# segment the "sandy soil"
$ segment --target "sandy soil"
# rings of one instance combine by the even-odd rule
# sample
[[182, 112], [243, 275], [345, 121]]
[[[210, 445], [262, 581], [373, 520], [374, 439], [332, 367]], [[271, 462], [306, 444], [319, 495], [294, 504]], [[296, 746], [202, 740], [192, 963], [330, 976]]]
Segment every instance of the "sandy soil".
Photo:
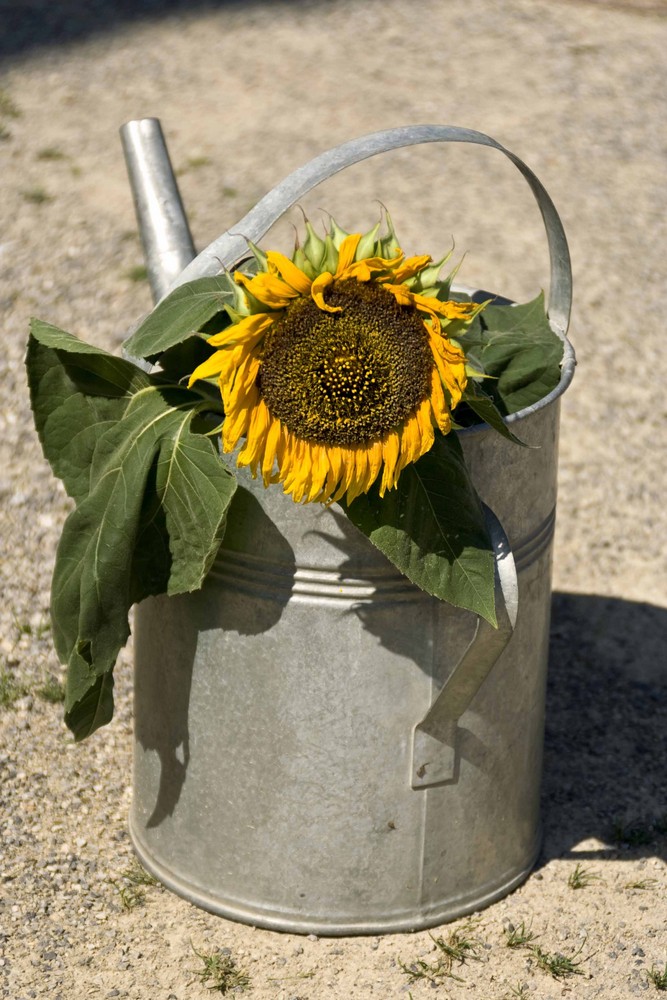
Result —
[[[197, 954], [223, 950], [249, 973], [252, 997], [294, 1000], [433, 995], [429, 981], [412, 982], [400, 964], [438, 958], [429, 934], [314, 940], [253, 929], [202, 913], [160, 887], [147, 887], [125, 907], [132, 853], [127, 833], [132, 723], [129, 651], [118, 670], [118, 714], [111, 727], [76, 747], [61, 723], [61, 706], [44, 699], [45, 681], [61, 676], [48, 633], [49, 584], [57, 537], [69, 503], [42, 459], [29, 414], [22, 359], [30, 314], [114, 349], [151, 304], [116, 130], [127, 119], [157, 115], [163, 123], [197, 242], [201, 247], [235, 222], [268, 188], [309, 157], [352, 136], [394, 125], [424, 122], [459, 124], [489, 133], [520, 155], [543, 180], [562, 216], [571, 245], [577, 287], [572, 331], [579, 371], [564, 400], [544, 788], [545, 845], [535, 872], [517, 892], [481, 913], [469, 932], [476, 954], [434, 986], [441, 997], [627, 998], [658, 991], [648, 973], [666, 970], [667, 954], [667, 669], [666, 516], [664, 498], [664, 261], [667, 253], [666, 4], [464, 0], [301, 3], [117, 4], [117, 20], [101, 5], [35, 3], [2, 6], [4, 67], [0, 88], [0, 302], [4, 313], [0, 452], [3, 699], [1, 714], [0, 995], [15, 1000], [102, 997], [177, 1000], [205, 995]], [[378, 198], [390, 208], [407, 250], [438, 252], [455, 233], [458, 248], [469, 250], [462, 280], [526, 299], [547, 282], [546, 250], [538, 212], [515, 169], [492, 151], [450, 147], [398, 152], [354, 168], [306, 200], [309, 213], [323, 205], [351, 228], [370, 226]], [[577, 974], [554, 979], [533, 949], [507, 947], [508, 925], [531, 928], [543, 953], [576, 956]], [[567, 884], [578, 865], [596, 877], [578, 890]], [[274, 244], [290, 240], [289, 219], [276, 230]], [[460, 924], [435, 930], [445, 940]]]

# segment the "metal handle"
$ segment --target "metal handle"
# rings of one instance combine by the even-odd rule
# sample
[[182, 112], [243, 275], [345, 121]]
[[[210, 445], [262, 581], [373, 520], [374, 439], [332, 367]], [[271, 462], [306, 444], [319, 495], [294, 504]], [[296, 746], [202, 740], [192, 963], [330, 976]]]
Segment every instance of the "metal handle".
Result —
[[347, 167], [375, 155], [401, 147], [432, 142], [459, 142], [476, 144], [498, 149], [513, 162], [529, 184], [542, 214], [549, 248], [551, 273], [548, 312], [551, 326], [563, 339], [568, 329], [572, 297], [572, 280], [569, 250], [561, 221], [550, 197], [537, 177], [517, 156], [490, 137], [480, 132], [452, 126], [421, 125], [401, 127], [378, 132], [346, 142], [318, 156], [293, 172], [261, 199], [236, 225], [205, 248], [179, 276], [172, 287], [196, 278], [218, 274], [222, 267], [232, 268], [247, 252], [247, 240], [258, 242], [267, 231], [296, 201], [322, 182]]
[[426, 715], [415, 727], [413, 735], [410, 785], [416, 789], [424, 788], [453, 779], [455, 773], [458, 721], [470, 704], [511, 638], [515, 627], [518, 607], [518, 582], [515, 564], [508, 538], [496, 516], [487, 506], [483, 504], [485, 517], [495, 555], [495, 601], [498, 627], [494, 628], [479, 616], [475, 633], [468, 647], [446, 681]]

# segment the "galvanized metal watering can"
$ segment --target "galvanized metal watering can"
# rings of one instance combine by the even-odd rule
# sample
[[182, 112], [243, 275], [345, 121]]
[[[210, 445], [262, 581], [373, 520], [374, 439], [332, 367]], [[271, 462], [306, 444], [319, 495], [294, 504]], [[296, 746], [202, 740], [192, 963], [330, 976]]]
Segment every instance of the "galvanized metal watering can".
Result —
[[543, 215], [551, 257], [550, 322], [565, 344], [561, 382], [545, 399], [507, 419], [530, 448], [518, 448], [482, 424], [459, 432], [476, 487], [484, 501], [496, 553], [498, 630], [417, 590], [336, 509], [297, 505], [279, 491], [243, 477], [232, 507], [226, 540], [201, 592], [182, 597], [149, 599], [135, 610], [135, 752], [131, 836], [142, 863], [184, 898], [223, 916], [278, 930], [340, 935], [412, 930], [436, 925], [487, 905], [520, 884], [533, 866], [539, 847], [539, 800], [551, 587], [551, 554], [555, 514], [559, 402], [573, 375], [575, 360], [566, 335], [571, 301], [571, 266], [561, 222], [540, 181], [516, 156], [482, 133], [449, 127], [421, 126], [389, 130], [346, 143], [316, 158], [283, 181], [232, 229], [196, 258], [158, 123], [150, 118], [124, 126], [123, 139], [153, 291], [157, 298], [175, 284], [234, 266], [283, 212], [315, 185], [348, 165], [389, 149], [425, 142], [468, 142], [500, 149], [526, 177]]

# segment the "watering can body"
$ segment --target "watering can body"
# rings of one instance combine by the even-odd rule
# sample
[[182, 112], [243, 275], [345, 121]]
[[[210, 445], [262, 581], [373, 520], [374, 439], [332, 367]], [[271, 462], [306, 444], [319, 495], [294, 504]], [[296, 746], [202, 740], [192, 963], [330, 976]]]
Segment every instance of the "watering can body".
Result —
[[[478, 909], [507, 893], [528, 875], [539, 849], [539, 798], [547, 663], [560, 397], [572, 378], [574, 359], [568, 344], [560, 384], [545, 400], [511, 417], [512, 429], [528, 447], [520, 447], [484, 425], [459, 432], [476, 490], [501, 523], [512, 551], [518, 612], [508, 645], [479, 676], [448, 725], [420, 726], [475, 646], [476, 617], [425, 594], [403, 577], [335, 507], [301, 506], [241, 472], [222, 548], [199, 593], [147, 599], [135, 611], [135, 752], [131, 836], [142, 863], [170, 887], [193, 902], [221, 915], [274, 929], [321, 934], [354, 934], [412, 930], [432, 926]], [[553, 289], [564, 284], [562, 260], [552, 273], [552, 313], [570, 312]], [[542, 203], [553, 260], [556, 241]], [[216, 253], [198, 257], [205, 272]]]

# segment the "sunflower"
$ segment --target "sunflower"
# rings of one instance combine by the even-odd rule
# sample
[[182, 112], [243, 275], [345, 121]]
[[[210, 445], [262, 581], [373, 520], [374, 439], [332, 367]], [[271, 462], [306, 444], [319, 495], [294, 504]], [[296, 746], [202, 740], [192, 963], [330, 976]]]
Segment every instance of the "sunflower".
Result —
[[348, 234], [334, 223], [323, 240], [306, 221], [307, 238], [291, 257], [253, 247], [255, 273], [235, 272], [235, 304], [228, 309], [232, 323], [207, 341], [216, 351], [190, 375], [190, 382], [217, 377], [225, 410], [222, 438], [224, 452], [237, 450], [236, 463], [262, 475], [265, 486], [277, 481], [295, 501], [331, 503], [344, 497], [350, 502], [379, 479], [379, 496], [395, 486], [403, 469], [430, 450], [436, 434], [451, 431], [451, 413], [460, 401], [467, 385], [466, 357], [452, 337], [467, 327], [482, 306], [447, 298], [452, 275], [442, 282], [437, 278], [446, 258], [434, 264], [430, 256], [405, 256], [399, 247], [389, 217], [386, 234], [378, 239], [379, 224], [366, 234]]

